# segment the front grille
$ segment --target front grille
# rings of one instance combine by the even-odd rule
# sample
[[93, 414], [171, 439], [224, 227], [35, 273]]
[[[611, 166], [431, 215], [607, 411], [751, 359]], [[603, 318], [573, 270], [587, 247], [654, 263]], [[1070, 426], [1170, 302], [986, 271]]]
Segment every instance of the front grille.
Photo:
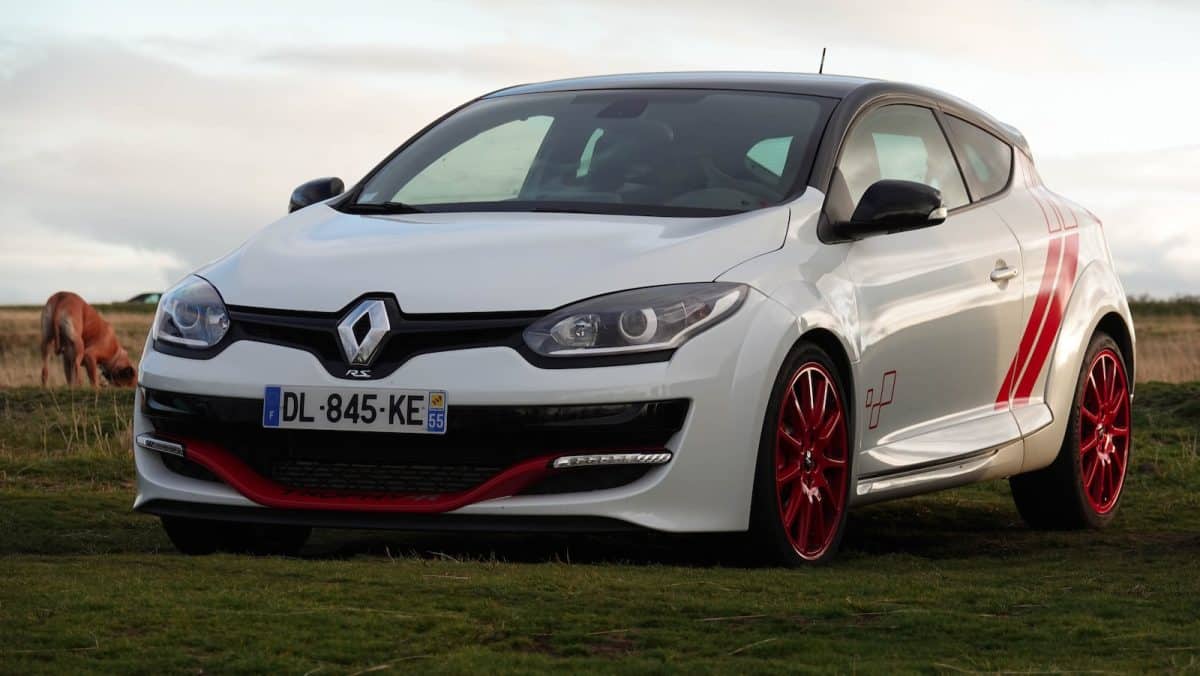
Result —
[[325, 462], [310, 460], [285, 459], [271, 463], [267, 477], [288, 488], [323, 490], [353, 493], [425, 494], [455, 493], [472, 489], [504, 469], [498, 466], [460, 465], [456, 466]]
[[[674, 400], [595, 405], [553, 406], [450, 406], [449, 431], [444, 435], [417, 435], [388, 433], [266, 429], [261, 426], [262, 400], [189, 395], [146, 389], [143, 398], [143, 411], [157, 432], [213, 442], [237, 456], [260, 475], [288, 488], [363, 493], [425, 494], [461, 492], [472, 489], [513, 465], [537, 457], [606, 451], [663, 448], [683, 424], [690, 404], [685, 400]], [[648, 466], [629, 467], [590, 467], [562, 470], [525, 489], [524, 494], [565, 493], [610, 488], [630, 483], [652, 469]], [[179, 473], [194, 474], [194, 463], [182, 463]]]
[[[380, 297], [387, 309], [391, 329], [385, 337], [369, 370], [371, 379], [386, 377], [414, 356], [435, 352], [499, 346], [518, 348], [522, 343], [521, 334], [526, 327], [546, 313], [538, 312], [476, 313], [449, 315], [405, 315], [391, 296]], [[304, 350], [314, 355], [332, 376], [345, 377], [347, 368], [346, 358], [341, 351], [336, 327], [347, 311], [363, 299], [359, 299], [341, 311], [330, 313], [282, 311], [232, 306], [228, 308], [231, 320], [230, 341], [251, 340]]]

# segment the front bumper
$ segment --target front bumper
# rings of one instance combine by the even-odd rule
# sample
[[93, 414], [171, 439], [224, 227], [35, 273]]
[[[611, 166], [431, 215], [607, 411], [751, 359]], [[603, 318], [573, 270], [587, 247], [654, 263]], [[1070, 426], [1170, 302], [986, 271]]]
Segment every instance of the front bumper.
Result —
[[262, 400], [170, 393], [142, 388], [141, 413], [156, 431], [135, 437], [136, 445], [162, 454], [165, 466], [178, 475], [227, 484], [260, 505], [284, 509], [409, 513], [441, 513], [493, 498], [517, 495], [560, 494], [607, 489], [632, 483], [672, 457], [664, 445], [681, 430], [690, 404], [685, 400], [574, 406], [457, 406], [452, 427], [443, 435], [399, 435], [391, 433], [263, 428]]
[[[337, 503], [275, 500], [262, 491], [262, 480], [295, 496], [295, 486], [270, 481], [270, 469], [255, 460], [267, 452], [262, 430], [215, 409], [181, 427], [146, 405], [147, 395], [139, 391], [134, 434], [157, 434], [215, 446], [240, 458], [259, 480], [259, 490], [224, 475], [217, 477], [184, 471], [159, 452], [135, 446], [139, 493], [134, 508], [158, 514], [187, 512], [212, 519], [222, 512], [243, 520], [306, 522], [312, 525], [351, 525], [368, 522], [374, 527], [459, 527], [465, 523], [561, 522], [564, 530], [575, 530], [570, 524], [626, 524], [673, 532], [739, 531], [747, 528], [755, 459], [769, 390], [784, 355], [798, 333], [794, 316], [772, 301], [753, 291], [739, 313], [688, 342], [666, 362], [572, 369], [542, 369], [531, 364], [509, 347], [490, 347], [424, 354], [415, 357], [370, 387], [447, 390], [453, 435], [456, 412], [534, 410], [645, 402], [685, 408], [676, 424], [657, 426], [655, 434], [621, 438], [629, 428], [614, 427], [615, 436], [593, 426], [578, 434], [580, 450], [665, 450], [673, 454], [668, 464], [644, 467], [621, 480], [558, 491], [532, 484], [464, 495], [464, 485], [430, 486], [421, 501], [395, 503], [349, 489], [320, 495], [350, 498]], [[146, 349], [139, 381], [148, 392], [186, 394], [204, 400], [243, 400], [251, 410], [260, 405], [264, 384], [354, 387], [354, 382], [333, 377], [309, 352], [258, 342], [240, 341], [208, 360], [191, 360]], [[552, 443], [512, 421], [489, 428], [494, 444], [474, 444], [479, 454], [494, 450], [496, 465], [511, 468], [522, 462], [543, 468], [569, 446], [559, 437]], [[350, 456], [368, 442], [365, 433], [345, 433], [332, 440], [332, 453]], [[417, 440], [406, 439], [398, 454], [416, 453]], [[429, 495], [459, 498], [441, 503]], [[437, 455], [437, 446], [418, 450]], [[561, 473], [593, 471], [568, 469]]]

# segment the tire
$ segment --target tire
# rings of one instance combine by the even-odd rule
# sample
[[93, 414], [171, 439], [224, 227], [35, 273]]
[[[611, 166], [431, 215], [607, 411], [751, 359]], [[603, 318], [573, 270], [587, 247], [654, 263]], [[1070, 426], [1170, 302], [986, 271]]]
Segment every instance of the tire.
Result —
[[168, 537], [179, 552], [190, 556], [211, 554], [219, 551], [260, 555], [295, 555], [301, 550], [311, 534], [311, 528], [299, 526], [253, 524], [173, 517], [162, 517], [162, 523]]
[[853, 452], [847, 390], [832, 359], [822, 348], [802, 341], [790, 352], [776, 378], [765, 416], [756, 465], [750, 533], [755, 551], [768, 562], [793, 567], [827, 562], [835, 556], [845, 531]]
[[161, 517], [162, 525], [168, 537], [179, 552], [191, 556], [212, 554], [222, 548], [224, 537], [222, 527], [228, 525], [222, 522], [205, 520], [198, 520], [176, 517]]
[[1025, 522], [1035, 529], [1068, 530], [1104, 527], [1110, 523], [1117, 512], [1132, 450], [1131, 405], [1129, 383], [1121, 349], [1112, 337], [1097, 331], [1089, 344], [1079, 376], [1064, 441], [1054, 462], [1044, 469], [1012, 477], [1009, 481], [1018, 511]]

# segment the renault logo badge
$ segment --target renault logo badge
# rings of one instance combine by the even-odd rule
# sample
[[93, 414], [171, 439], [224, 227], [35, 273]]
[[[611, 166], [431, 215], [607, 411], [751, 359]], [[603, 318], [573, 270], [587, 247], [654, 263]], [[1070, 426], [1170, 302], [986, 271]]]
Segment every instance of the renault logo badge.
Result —
[[377, 299], [367, 299], [358, 305], [342, 319], [337, 328], [342, 351], [348, 363], [352, 365], [366, 365], [371, 362], [383, 339], [391, 328], [385, 303]]

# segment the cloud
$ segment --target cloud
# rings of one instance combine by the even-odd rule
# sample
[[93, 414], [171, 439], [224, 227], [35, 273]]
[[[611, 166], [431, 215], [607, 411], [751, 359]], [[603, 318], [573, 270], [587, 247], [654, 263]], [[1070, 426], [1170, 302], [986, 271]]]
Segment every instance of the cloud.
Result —
[[487, 43], [448, 48], [399, 45], [363, 44], [343, 46], [319, 45], [292, 46], [268, 50], [255, 55], [254, 59], [260, 63], [287, 67], [299, 70], [329, 73], [347, 73], [430, 78], [449, 76], [469, 78], [477, 81], [495, 78], [505, 86], [513, 83], [513, 78], [527, 77], [542, 79], [574, 75], [586, 69], [586, 60], [577, 58], [558, 49], [526, 46], [513, 43]]
[[[789, 55], [791, 64], [782, 70], [815, 71], [821, 46], [829, 46], [833, 58], [845, 64], [844, 55], [864, 51], [916, 54], [952, 59], [956, 62], [1019, 68], [1033, 65], [1060, 68], [1086, 68], [1088, 63], [1056, 27], [1058, 22], [1045, 20], [1054, 13], [1045, 4], [1026, 0], [1002, 3], [914, 0], [841, 0], [833, 4], [825, 0], [741, 0], [735, 3], [697, 3], [692, 0], [659, 0], [651, 4], [640, 0], [593, 0], [566, 3], [579, 14], [574, 19], [611, 39], [588, 47], [604, 47], [604, 53], [631, 51], [645, 55], [649, 50], [658, 58], [678, 48], [707, 58], [714, 66], [745, 53], [744, 49], [776, 49]], [[536, 11], [545, 3], [523, 0], [514, 4], [523, 8], [521, 21], [552, 31], [565, 12], [547, 13]]]
[[[376, 4], [370, 18], [294, 11], [288, 6], [240, 16], [229, 9], [218, 22], [201, 11], [188, 22], [170, 21], [173, 10], [155, 8], [135, 24], [59, 27], [0, 35], [0, 196], [20, 217], [0, 224], [1, 241], [30, 251], [53, 237], [106, 251], [111, 259], [132, 264], [128, 250], [171, 257], [157, 268], [176, 276], [234, 248], [254, 230], [282, 216], [292, 187], [315, 176], [340, 175], [350, 184], [430, 119], [485, 91], [521, 82], [594, 73], [673, 69], [814, 70], [822, 46], [830, 46], [830, 70], [922, 82], [951, 90], [1024, 129], [1052, 186], [1103, 216], [1130, 290], [1169, 294], [1196, 288], [1200, 231], [1195, 221], [1198, 171], [1193, 105], [1161, 100], [1152, 126], [1139, 122], [1148, 105], [1133, 89], [1178, 93], [1179, 70], [1194, 69], [1198, 58], [1181, 38], [1198, 14], [1190, 4], [1167, 2], [1136, 16], [1124, 3], [928, 3], [918, 0], [777, 3], [761, 0], [719, 5], [672, 0], [539, 3], [522, 0], [506, 3], [455, 4], [398, 15], [391, 3]], [[57, 270], [44, 259], [18, 284], [11, 273], [0, 279], [0, 301], [49, 295], [76, 263], [66, 258]], [[1150, 35], [1162, 45], [1153, 50], [1123, 50], [1125, 35]], [[1121, 66], [1127, 53], [1143, 54], [1154, 69]], [[39, 239], [14, 240], [15, 229], [35, 228]], [[1100, 154], [1115, 147], [1142, 148], [1125, 155]], [[1172, 145], [1176, 151], [1144, 152], [1150, 145]], [[121, 39], [88, 37], [104, 31]], [[1138, 230], [1154, 223], [1152, 237]]]
[[[29, 47], [0, 66], [0, 101], [0, 194], [34, 223], [90, 241], [169, 252], [185, 267], [195, 267], [232, 249], [256, 229], [284, 215], [287, 197], [297, 184], [317, 176], [340, 175], [351, 183], [423, 124], [461, 100], [453, 89], [430, 87], [417, 102], [401, 93], [358, 84], [328, 96], [328, 84], [290, 74], [207, 75], [108, 41], [69, 40]], [[11, 292], [0, 286], [0, 303]], [[11, 221], [2, 226], [6, 236], [14, 226]]]
[[1087, 207], [1102, 220], [1113, 257], [1128, 292], [1165, 296], [1200, 291], [1200, 174], [1200, 145], [1135, 152], [1109, 153], [1088, 153], [1065, 157], [1050, 157], [1039, 160], [1039, 170], [1050, 187]]
[[[92, 37], [9, 42], [0, 55], [0, 193], [35, 221], [63, 233], [102, 243], [135, 245], [169, 252], [189, 270], [233, 249], [252, 232], [284, 215], [287, 196], [297, 184], [317, 176], [339, 175], [350, 185], [395, 147], [441, 113], [485, 91], [519, 81], [573, 74], [571, 61], [553, 50], [525, 50], [508, 43], [463, 50], [378, 46], [261, 49], [232, 38], [201, 40], [153, 39], [147, 48]], [[234, 70], [191, 67], [212, 50], [243, 59], [250, 67]], [[397, 63], [404, 67], [400, 78], [371, 80], [363, 74], [387, 75]], [[409, 85], [422, 72], [427, 77], [417, 96]], [[454, 81], [445, 74], [458, 73], [472, 82]], [[8, 291], [0, 286], [0, 303]]]
[[4, 221], [10, 226], [0, 231], [0, 286], [6, 303], [41, 303], [56, 290], [72, 290], [94, 302], [121, 300], [141, 292], [163, 290], [180, 275], [185, 263], [169, 252], [97, 241], [19, 220], [8, 214]]

